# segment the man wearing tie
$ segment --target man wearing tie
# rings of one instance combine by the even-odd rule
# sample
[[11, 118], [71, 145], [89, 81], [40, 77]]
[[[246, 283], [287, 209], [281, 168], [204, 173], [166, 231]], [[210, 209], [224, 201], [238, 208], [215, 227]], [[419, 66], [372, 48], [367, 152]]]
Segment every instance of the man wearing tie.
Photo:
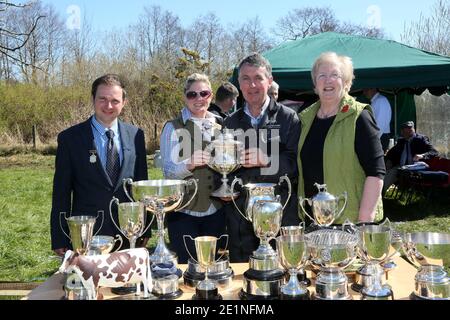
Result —
[[414, 127], [414, 121], [407, 121], [401, 125], [401, 133], [402, 137], [398, 140], [396, 145], [388, 151], [385, 158], [386, 160], [386, 167], [387, 171], [384, 179], [383, 194], [384, 195], [388, 188], [397, 181], [397, 171], [399, 167], [412, 164], [419, 161], [427, 160], [438, 155], [438, 151], [434, 148], [426, 136], [416, 133]]
[[[56, 254], [62, 256], [70, 247], [70, 241], [65, 236], [60, 226], [60, 213], [64, 212], [73, 216], [80, 215], [97, 216], [99, 211], [104, 211], [104, 221], [102, 226], [102, 215], [97, 219], [94, 232], [100, 228], [98, 235], [115, 235], [120, 233], [111, 221], [109, 210], [109, 203], [114, 196], [121, 202], [129, 202], [123, 190], [122, 179], [131, 178], [136, 181], [148, 179], [146, 157], [145, 140], [143, 131], [135, 126], [119, 121], [118, 117], [126, 103], [126, 92], [123, 84], [117, 75], [107, 74], [95, 80], [92, 85], [92, 96], [94, 108], [94, 114], [86, 121], [71, 127], [61, 132], [58, 136], [58, 144], [53, 185], [51, 220], [51, 245]], [[69, 233], [66, 221], [63, 217], [61, 222], [65, 232]], [[145, 245], [149, 236], [149, 231], [144, 236], [141, 244]], [[113, 215], [117, 223], [117, 209], [113, 205]]]

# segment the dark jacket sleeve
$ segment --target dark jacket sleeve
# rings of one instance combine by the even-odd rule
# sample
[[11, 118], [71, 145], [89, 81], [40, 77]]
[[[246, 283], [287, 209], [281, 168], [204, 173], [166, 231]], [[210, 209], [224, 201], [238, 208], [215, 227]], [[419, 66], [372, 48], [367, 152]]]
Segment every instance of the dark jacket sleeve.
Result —
[[135, 169], [135, 181], [146, 180], [148, 179], [148, 173], [147, 160], [145, 140], [144, 132], [140, 129], [138, 129], [135, 139], [136, 160]]
[[424, 159], [429, 159], [438, 156], [438, 152], [433, 146], [429, 140], [430, 139], [426, 136], [422, 135], [417, 135], [416, 138], [420, 141], [420, 145], [418, 149], [419, 150], [412, 150], [414, 154], [423, 154]]
[[60, 217], [60, 212], [65, 212], [69, 217], [71, 210], [72, 176], [72, 166], [70, 156], [67, 139], [69, 138], [62, 133], [57, 137], [58, 144], [55, 162], [55, 171], [53, 183], [52, 206], [50, 221], [51, 219], [51, 246], [53, 250], [61, 248], [69, 247], [69, 240], [62, 231], [60, 225], [60, 218], [65, 229], [64, 231], [68, 234], [68, 229], [64, 217]]

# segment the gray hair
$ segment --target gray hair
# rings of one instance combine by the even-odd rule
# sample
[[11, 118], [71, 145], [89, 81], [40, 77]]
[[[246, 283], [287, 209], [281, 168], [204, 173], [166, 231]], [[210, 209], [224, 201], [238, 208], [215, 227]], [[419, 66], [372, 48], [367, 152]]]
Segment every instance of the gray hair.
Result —
[[323, 64], [327, 64], [327, 63], [335, 65], [338, 67], [342, 75], [342, 79], [344, 83], [344, 90], [348, 93], [352, 85], [354, 77], [355, 79], [353, 64], [351, 58], [347, 56], [339, 55], [334, 52], [323, 52], [315, 61], [311, 71], [312, 81], [316, 87], [316, 78], [319, 67]]

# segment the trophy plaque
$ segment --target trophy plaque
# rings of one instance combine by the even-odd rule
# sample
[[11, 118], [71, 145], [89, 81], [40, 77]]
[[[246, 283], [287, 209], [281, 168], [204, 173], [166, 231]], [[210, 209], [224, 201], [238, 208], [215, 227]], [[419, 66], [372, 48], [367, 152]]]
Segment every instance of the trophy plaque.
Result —
[[[186, 249], [192, 260], [202, 267], [205, 271], [203, 280], [198, 283], [196, 287], [196, 292], [192, 299], [195, 300], [222, 300], [222, 296], [218, 293], [218, 289], [214, 280], [208, 278], [209, 269], [213, 264], [217, 262], [216, 257], [216, 249], [217, 241], [224, 237], [228, 239], [228, 235], [223, 235], [218, 238], [211, 236], [201, 236], [194, 239], [189, 235], [184, 235], [183, 238]], [[188, 248], [186, 241], [187, 238], [191, 239], [195, 244], [197, 259], [194, 259]], [[218, 259], [222, 258], [223, 254]]]
[[409, 261], [413, 263], [418, 269], [415, 279], [415, 290], [411, 295], [411, 299], [424, 300], [450, 300], [450, 280], [445, 268], [450, 268], [450, 234], [444, 233], [421, 232], [415, 233], [408, 233], [404, 235], [403, 244], [403, 248]]

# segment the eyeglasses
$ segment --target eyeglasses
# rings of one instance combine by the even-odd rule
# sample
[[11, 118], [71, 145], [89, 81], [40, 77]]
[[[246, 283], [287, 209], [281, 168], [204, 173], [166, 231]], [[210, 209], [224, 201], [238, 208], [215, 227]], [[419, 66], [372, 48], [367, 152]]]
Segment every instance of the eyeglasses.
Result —
[[342, 78], [342, 76], [341, 75], [337, 73], [333, 73], [329, 75], [321, 73], [322, 74], [318, 74], [316, 79], [319, 81], [327, 79], [329, 79], [333, 81], [335, 81], [340, 78]]
[[204, 90], [199, 92], [193, 91], [187, 91], [185, 95], [187, 99], [192, 100], [196, 99], [198, 95], [203, 98], [207, 98], [210, 97], [212, 92], [208, 90]]

